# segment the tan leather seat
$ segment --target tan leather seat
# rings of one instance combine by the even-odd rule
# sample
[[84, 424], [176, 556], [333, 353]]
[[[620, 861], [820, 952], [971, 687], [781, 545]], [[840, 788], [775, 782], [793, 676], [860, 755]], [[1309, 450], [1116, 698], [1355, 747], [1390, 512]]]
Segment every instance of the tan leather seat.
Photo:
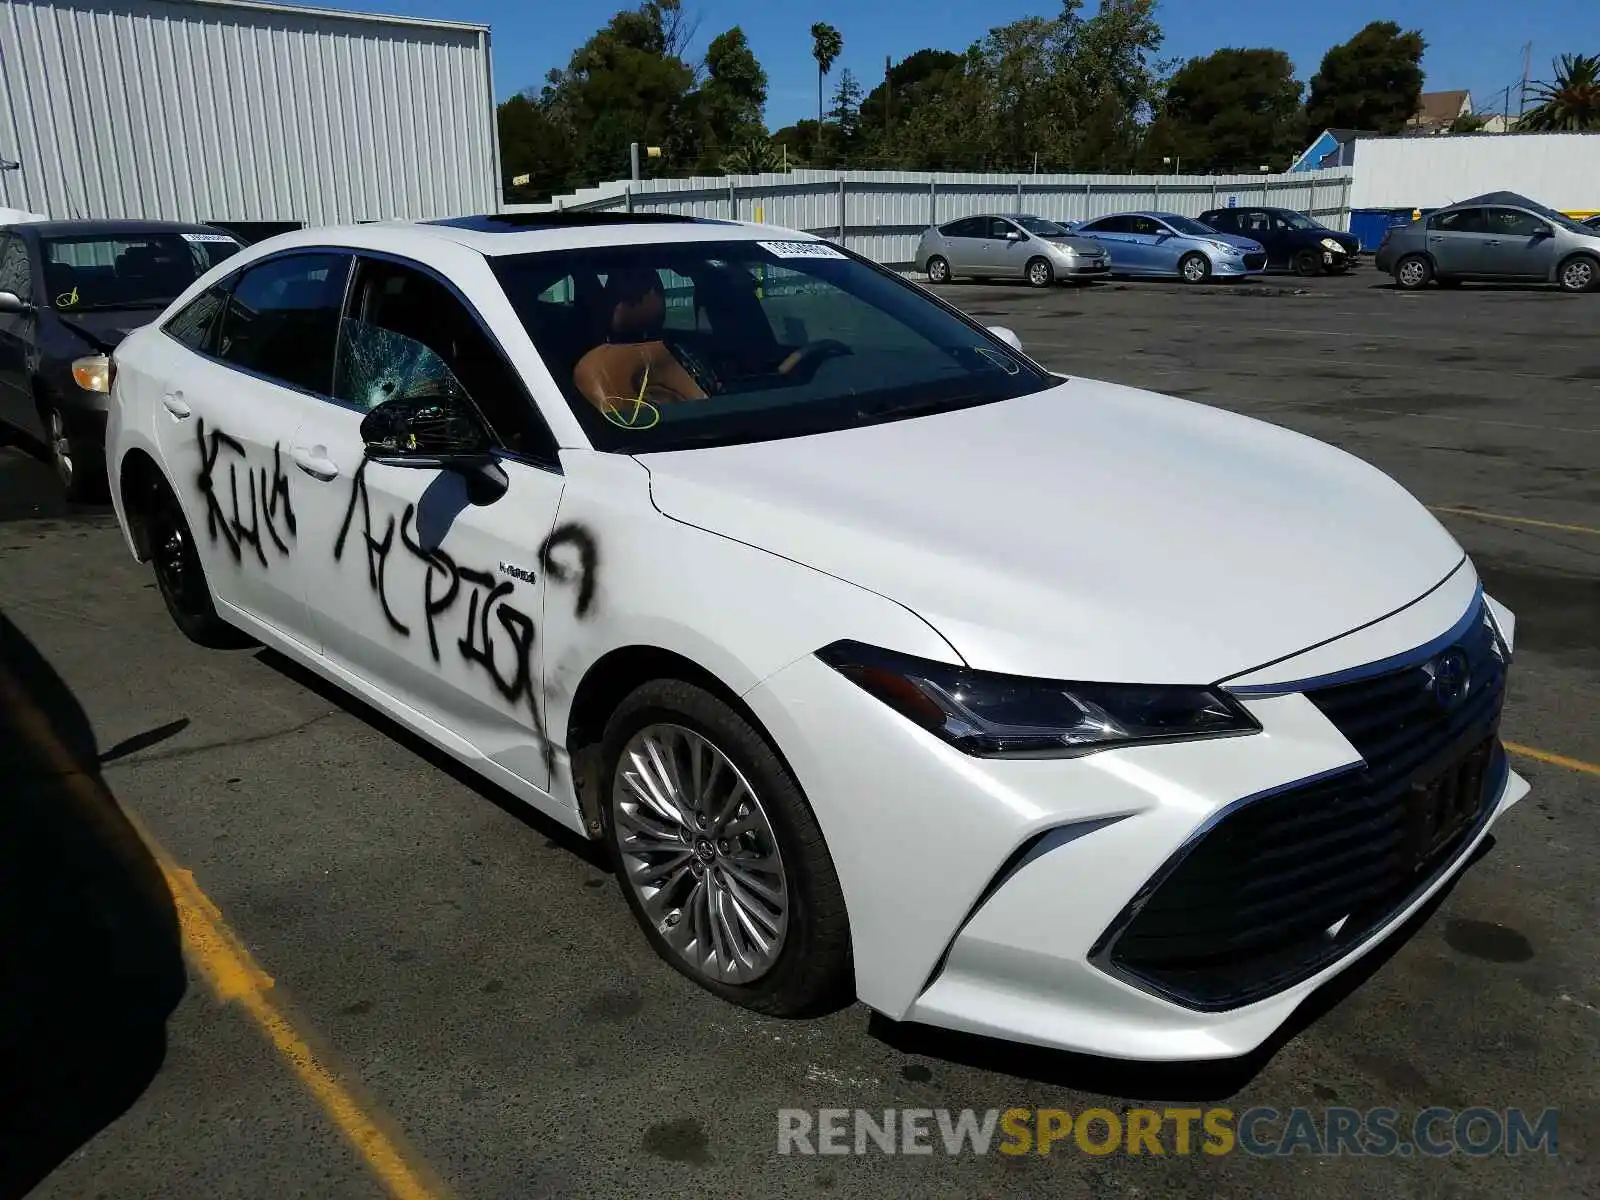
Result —
[[654, 424], [640, 415], [644, 406], [704, 399], [707, 395], [659, 337], [665, 314], [664, 294], [658, 273], [651, 269], [613, 272], [606, 285], [606, 300], [612, 306], [607, 340], [587, 352], [574, 367], [573, 383], [587, 400], [616, 423], [629, 426]]

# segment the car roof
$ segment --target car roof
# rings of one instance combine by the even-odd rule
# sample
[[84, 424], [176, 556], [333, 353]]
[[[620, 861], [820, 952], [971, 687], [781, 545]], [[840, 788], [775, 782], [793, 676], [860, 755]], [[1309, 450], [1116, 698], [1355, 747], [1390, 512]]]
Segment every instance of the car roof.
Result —
[[824, 241], [811, 233], [772, 225], [659, 212], [569, 211], [478, 214], [416, 222], [384, 222], [384, 228], [453, 242], [489, 256], [563, 249], [600, 247], [647, 243], [745, 240]]
[[144, 234], [170, 232], [226, 232], [205, 223], [130, 219], [80, 219], [19, 222], [5, 227], [17, 232], [30, 231], [42, 237], [83, 236], [125, 234]]

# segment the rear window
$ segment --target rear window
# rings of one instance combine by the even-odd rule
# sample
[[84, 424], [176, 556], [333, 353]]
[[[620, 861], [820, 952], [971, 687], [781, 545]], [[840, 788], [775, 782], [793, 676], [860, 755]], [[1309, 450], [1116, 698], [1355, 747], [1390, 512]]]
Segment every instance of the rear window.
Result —
[[179, 231], [131, 235], [78, 235], [42, 239], [41, 253], [47, 302], [60, 311], [80, 311], [165, 306], [202, 274], [242, 249], [241, 243], [224, 233]]

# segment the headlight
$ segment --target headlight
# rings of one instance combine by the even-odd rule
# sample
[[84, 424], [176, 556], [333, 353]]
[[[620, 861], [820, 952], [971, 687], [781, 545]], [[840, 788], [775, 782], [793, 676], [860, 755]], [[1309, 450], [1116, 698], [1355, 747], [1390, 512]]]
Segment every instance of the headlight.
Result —
[[92, 355], [74, 360], [71, 365], [72, 376], [77, 385], [87, 391], [103, 393], [109, 393], [115, 373], [114, 365], [107, 355]]
[[987, 758], [1070, 758], [1118, 745], [1179, 740], [1260, 732], [1262, 726], [1232, 697], [1208, 687], [1070, 682], [995, 674], [920, 659], [850, 641], [840, 641], [817, 652], [820, 659], [909, 720], [967, 754]]
[[1337, 240], [1330, 238], [1323, 238], [1320, 243], [1322, 247], [1334, 252], [1340, 253], [1344, 253], [1344, 248]]
[[1243, 251], [1241, 248], [1231, 244], [1213, 240], [1210, 244], [1222, 252], [1229, 255], [1238, 256], [1242, 255]]

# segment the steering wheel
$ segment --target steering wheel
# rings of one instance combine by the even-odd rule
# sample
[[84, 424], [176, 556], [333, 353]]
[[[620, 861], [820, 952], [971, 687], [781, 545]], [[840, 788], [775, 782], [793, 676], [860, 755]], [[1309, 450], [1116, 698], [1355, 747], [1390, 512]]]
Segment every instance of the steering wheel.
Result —
[[722, 391], [723, 382], [716, 372], [687, 346], [677, 339], [664, 335], [662, 339], [669, 351], [678, 361], [695, 381], [708, 398]]
[[834, 339], [823, 339], [808, 342], [789, 354], [777, 367], [777, 372], [781, 375], [809, 381], [823, 362], [830, 358], [852, 355], [853, 351], [846, 344]]

